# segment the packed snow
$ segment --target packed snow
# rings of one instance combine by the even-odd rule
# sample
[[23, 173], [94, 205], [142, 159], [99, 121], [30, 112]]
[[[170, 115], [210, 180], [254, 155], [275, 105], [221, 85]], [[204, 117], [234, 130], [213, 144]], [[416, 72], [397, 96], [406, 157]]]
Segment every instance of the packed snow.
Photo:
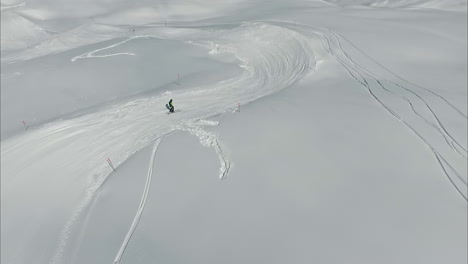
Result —
[[[468, 132], [467, 113], [467, 0], [339, 0], [291, 1], [137, 0], [94, 1], [42, 0], [30, 1], [1, 0], [1, 263], [428, 263], [467, 263]], [[176, 111], [169, 114], [165, 104], [172, 98]]]

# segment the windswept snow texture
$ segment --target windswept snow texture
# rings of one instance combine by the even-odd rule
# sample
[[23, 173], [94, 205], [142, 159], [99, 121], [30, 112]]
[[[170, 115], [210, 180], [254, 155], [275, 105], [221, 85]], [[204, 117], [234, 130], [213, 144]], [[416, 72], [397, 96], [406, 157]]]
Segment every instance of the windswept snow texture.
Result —
[[337, 6], [371, 7], [394, 8], [411, 8], [415, 9], [417, 8], [438, 9], [440, 10], [466, 12], [466, 8], [467, 0], [451, 0], [447, 1], [435, 0], [323, 0], [329, 3], [339, 5]]
[[[467, 254], [467, 149], [467, 0], [431, 0], [385, 1], [381, 0], [251, 1], [238, 0], [106, 1], [37, 0], [27, 1], [1, 0], [1, 263], [434, 263], [467, 263]], [[172, 98], [177, 111], [169, 116], [164, 105]]]

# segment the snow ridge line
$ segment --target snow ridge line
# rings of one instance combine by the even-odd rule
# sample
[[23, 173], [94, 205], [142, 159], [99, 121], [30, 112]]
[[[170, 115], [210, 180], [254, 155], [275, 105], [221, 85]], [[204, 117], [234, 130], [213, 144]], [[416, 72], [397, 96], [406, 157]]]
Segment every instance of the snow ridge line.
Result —
[[154, 144], [149, 166], [147, 179], [145, 185], [141, 200], [136, 214], [128, 232], [117, 254], [113, 263], [116, 264], [120, 263], [121, 259], [130, 240], [139, 222], [144, 209], [148, 193], [150, 188], [153, 171], [154, 162], [156, 153], [159, 145], [162, 139], [158, 138]]

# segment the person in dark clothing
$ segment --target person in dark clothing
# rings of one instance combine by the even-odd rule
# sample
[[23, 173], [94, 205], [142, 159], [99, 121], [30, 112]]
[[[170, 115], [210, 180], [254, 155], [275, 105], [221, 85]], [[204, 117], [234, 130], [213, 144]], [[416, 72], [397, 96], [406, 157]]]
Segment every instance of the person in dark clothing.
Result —
[[168, 104], [166, 104], [166, 106], [171, 113], [175, 112], [174, 111], [174, 107], [172, 103], [173, 100], [171, 98]]

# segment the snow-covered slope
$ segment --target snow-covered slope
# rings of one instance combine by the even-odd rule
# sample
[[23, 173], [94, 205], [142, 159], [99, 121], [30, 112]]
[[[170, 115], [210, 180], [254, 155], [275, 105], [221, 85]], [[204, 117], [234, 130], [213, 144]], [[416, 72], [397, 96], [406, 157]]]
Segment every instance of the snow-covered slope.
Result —
[[338, 5], [339, 6], [356, 7], [360, 6], [371, 7], [400, 8], [421, 8], [436, 9], [441, 10], [463, 12], [467, 12], [467, 0], [447, 0], [449, 1], [441, 0], [323, 0], [329, 3]]
[[11, 13], [2, 13], [1, 20], [1, 46], [2, 50], [15, 50], [27, 48], [32, 46], [49, 37], [49, 35], [44, 29], [23, 17], [17, 14]]
[[[69, 1], [43, 0], [30, 3], [2, 2], [1, 143], [1, 187], [2, 263], [314, 263], [467, 263], [467, 120], [466, 1], [213, 1], [113, 1]], [[181, 111], [168, 115], [165, 105], [170, 98]], [[9, 29], [3, 37], [4, 18]]]

